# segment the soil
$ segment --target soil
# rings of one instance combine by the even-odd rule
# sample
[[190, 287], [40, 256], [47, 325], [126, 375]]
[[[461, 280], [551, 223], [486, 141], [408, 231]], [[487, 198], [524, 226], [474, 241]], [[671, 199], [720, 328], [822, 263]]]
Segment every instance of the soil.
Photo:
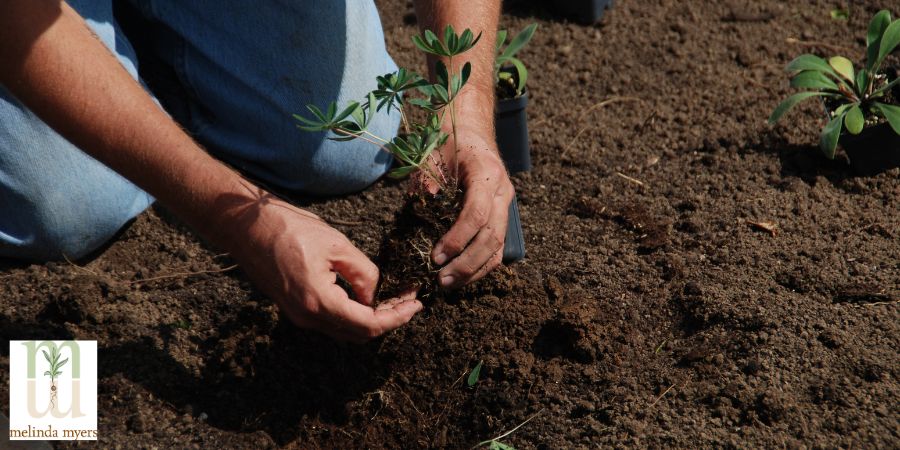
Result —
[[[72, 338], [99, 340], [100, 442], [106, 448], [468, 448], [535, 418], [502, 440], [521, 449], [620, 447], [687, 448], [897, 448], [900, 444], [900, 213], [900, 168], [872, 177], [854, 177], [842, 153], [830, 162], [816, 148], [823, 117], [817, 105], [805, 104], [775, 128], [764, 124], [772, 108], [791, 91], [782, 67], [802, 51], [861, 59], [867, 21], [885, 2], [855, 1], [848, 21], [831, 20], [832, 2], [620, 0], [595, 27], [555, 20], [539, 3], [513, 3], [501, 21], [511, 30], [539, 21], [533, 43], [519, 55], [531, 66], [529, 109], [534, 171], [515, 176], [529, 257], [508, 269], [506, 283], [487, 283], [463, 295], [434, 300], [407, 326], [367, 346], [343, 344], [295, 328], [221, 256], [159, 207], [141, 215], [109, 248], [85, 263], [9, 264], [0, 271], [0, 333], [5, 339]], [[372, 256], [404, 201], [406, 185], [386, 180], [360, 195], [302, 204], [329, 220]], [[422, 67], [410, 40], [416, 21], [406, 0], [381, 0], [383, 20], [392, 52], [401, 65]], [[464, 378], [482, 360], [479, 382], [470, 387]], [[590, 107], [612, 97], [634, 97], [641, 100]], [[7, 377], [8, 353], [3, 347], [0, 376]]]
[[383, 299], [393, 298], [410, 289], [416, 289], [421, 300], [432, 298], [438, 289], [437, 274], [441, 267], [434, 265], [431, 259], [431, 251], [442, 236], [448, 232], [461, 211], [462, 193], [454, 189], [453, 195], [435, 195], [416, 193], [408, 196], [405, 203], [393, 219], [392, 226], [388, 229], [374, 260], [380, 269], [381, 275], [378, 292], [378, 298]]

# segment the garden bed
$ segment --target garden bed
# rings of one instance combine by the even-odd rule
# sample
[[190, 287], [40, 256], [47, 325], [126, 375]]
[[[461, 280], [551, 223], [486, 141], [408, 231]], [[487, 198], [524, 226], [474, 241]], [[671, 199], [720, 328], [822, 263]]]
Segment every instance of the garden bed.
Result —
[[[431, 301], [409, 325], [365, 347], [335, 343], [316, 334], [295, 329], [235, 270], [220, 271], [231, 265], [161, 209], [144, 213], [113, 245], [81, 268], [65, 263], [5, 266], [0, 272], [0, 333], [5, 339], [72, 338], [99, 340], [100, 441], [105, 448], [175, 447], [196, 448], [467, 448], [536, 417], [502, 441], [520, 448], [585, 448], [598, 446], [723, 447], [841, 446], [859, 448], [896, 447], [899, 441], [900, 362], [900, 168], [870, 178], [854, 177], [842, 152], [831, 162], [816, 147], [820, 110], [812, 103], [797, 113], [795, 126], [766, 126], [765, 117], [789, 90], [781, 68], [795, 55], [805, 51], [863, 57], [856, 39], [883, 2], [854, 3], [849, 22], [832, 20], [828, 2], [621, 1], [595, 27], [552, 21], [548, 11], [518, 5], [502, 22], [516, 31], [536, 19], [542, 28], [521, 56], [531, 67], [529, 110], [533, 171], [515, 177], [529, 257], [496, 281], [485, 283], [461, 296]], [[403, 184], [385, 180], [362, 195], [302, 203], [328, 220], [370, 255], [374, 255], [406, 192]], [[391, 50], [401, 65], [421, 67], [409, 37], [415, 30], [406, 1], [381, 0], [382, 14]], [[468, 388], [465, 377], [482, 360], [480, 381]], [[7, 378], [8, 354], [3, 347], [0, 374]]]

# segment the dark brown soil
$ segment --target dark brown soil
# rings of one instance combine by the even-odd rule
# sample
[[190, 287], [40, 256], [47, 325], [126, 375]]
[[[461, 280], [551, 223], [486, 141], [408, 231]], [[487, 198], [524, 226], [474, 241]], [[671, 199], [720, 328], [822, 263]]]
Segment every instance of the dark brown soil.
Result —
[[461, 211], [460, 200], [463, 194], [454, 190], [452, 196], [442, 192], [436, 196], [420, 193], [414, 193], [408, 196], [404, 204], [394, 217], [391, 227], [387, 232], [374, 259], [381, 272], [381, 277], [378, 292], [379, 299], [388, 299], [393, 298], [410, 289], [417, 289], [419, 298], [423, 300], [430, 299], [439, 287], [437, 283], [437, 274], [441, 267], [434, 264], [431, 259], [431, 251], [442, 236], [448, 232]]
[[[846, 47], [846, 56], [859, 61], [868, 18], [888, 2], [854, 1], [849, 22], [830, 19], [835, 2], [620, 0], [597, 27], [555, 22], [542, 7], [518, 6], [502, 19], [505, 26], [518, 30], [535, 19], [542, 24], [531, 46], [520, 54], [531, 66], [529, 114], [535, 170], [515, 178], [530, 256], [512, 268], [508, 284], [431, 302], [407, 327], [366, 346], [344, 345], [292, 327], [237, 271], [157, 278], [169, 274], [219, 269], [231, 265], [161, 210], [144, 213], [111, 247], [83, 267], [57, 263], [9, 267], [0, 272], [0, 334], [8, 340], [41, 337], [98, 339], [100, 348], [100, 435], [103, 448], [467, 448], [538, 416], [503, 440], [522, 449], [618, 447], [689, 448], [897, 448], [900, 444], [900, 213], [900, 168], [867, 178], [854, 177], [842, 153], [830, 162], [816, 149], [822, 117], [817, 105], [806, 104], [773, 129], [764, 123], [772, 108], [790, 92], [782, 67], [800, 52], [832, 53], [830, 46]], [[363, 194], [308, 205], [315, 213], [350, 224], [336, 226], [373, 256], [404, 200], [405, 185], [384, 181]], [[401, 65], [422, 67], [409, 40], [415, 21], [405, 0], [381, 0], [388, 41]], [[479, 383], [469, 388], [464, 377], [483, 359]], [[611, 97], [639, 98], [590, 108]], [[5, 378], [8, 355], [2, 346], [0, 372]]]

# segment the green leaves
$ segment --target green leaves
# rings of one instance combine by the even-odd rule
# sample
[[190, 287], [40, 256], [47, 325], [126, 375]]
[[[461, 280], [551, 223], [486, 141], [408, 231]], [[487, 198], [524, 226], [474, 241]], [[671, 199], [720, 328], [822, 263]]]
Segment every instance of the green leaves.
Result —
[[386, 107], [388, 114], [392, 108], [401, 111], [403, 104], [403, 92], [422, 86], [427, 85], [428, 81], [424, 79], [416, 73], [400, 68], [398, 71], [381, 76], [376, 77], [377, 89], [372, 92], [378, 103], [376, 111], [380, 111]]
[[900, 20], [896, 20], [891, 23], [884, 32], [880, 40], [879, 53], [878, 59], [876, 63], [876, 67], [880, 65], [887, 56], [889, 54], [900, 44]]
[[882, 10], [875, 15], [869, 25], [866, 38], [867, 48], [867, 57], [866, 68], [870, 74], [875, 74], [878, 70], [886, 57], [900, 44], [900, 20], [891, 21], [890, 11]]
[[[796, 58], [786, 66], [786, 71], [793, 73], [792, 86], [819, 90], [829, 90], [836, 91], [851, 98], [854, 92], [852, 87], [855, 83], [853, 64], [847, 58], [840, 56], [832, 57], [827, 61], [815, 55], [805, 54]], [[814, 75], [816, 72], [822, 76]]]
[[821, 72], [812, 70], [806, 70], [800, 72], [792, 78], [790, 84], [792, 87], [823, 90], [826, 89], [836, 91], [838, 91], [838, 85], [828, 77]]
[[467, 379], [467, 386], [472, 387], [479, 381], [481, 369], [483, 365], [483, 361], [479, 361], [477, 365], [473, 368], [469, 375]]
[[461, 54], [469, 50], [477, 44], [481, 37], [481, 33], [476, 37], [470, 29], [465, 29], [461, 35], [457, 35], [452, 25], [447, 25], [443, 33], [443, 40], [430, 30], [425, 30], [422, 36], [413, 36], [412, 40], [415, 46], [426, 53], [438, 56], [451, 57]]
[[869, 73], [867, 69], [861, 69], [856, 76], [856, 89], [858, 93], [862, 96], [864, 96], [868, 89], [869, 81]]
[[[531, 24], [514, 37], [507, 47], [503, 48], [508, 35], [506, 30], [499, 31], [495, 45], [496, 56], [495, 63], [495, 82], [508, 79], [514, 77], [516, 81], [516, 95], [519, 96], [524, 92], [528, 77], [528, 72], [524, 63], [515, 56], [532, 38], [537, 28], [538, 24]], [[511, 66], [511, 69], [507, 70], [504, 68]]]
[[498, 59], [506, 59], [513, 58], [533, 37], [538, 26], [537, 22], [529, 25], [513, 38], [507, 47], [501, 51], [502, 46], [505, 42], [505, 38], [507, 34], [505, 30], [502, 32], [504, 38], [502, 42], [499, 38], [500, 36], [498, 33], [498, 40], [496, 44], [496, 50], [498, 55]]
[[891, 22], [891, 16], [889, 11], [885, 10], [880, 10], [873, 18], [870, 22], [867, 33], [866, 41], [867, 49], [867, 61], [866, 68], [870, 73], [874, 71], [874, 67], [879, 55], [882, 36]]
[[891, 105], [880, 103], [874, 103], [873, 107], [878, 109], [889, 123], [894, 132], [900, 135], [900, 106]]
[[844, 21], [849, 20], [849, 10], [845, 9], [834, 9], [830, 11], [830, 15], [833, 20], [839, 20]]
[[347, 141], [357, 138], [366, 131], [377, 110], [377, 102], [374, 92], [368, 95], [367, 103], [363, 106], [358, 102], [352, 102], [338, 113], [336, 102], [331, 102], [325, 112], [314, 105], [307, 105], [307, 108], [315, 118], [307, 118], [294, 113], [293, 117], [301, 123], [296, 126], [305, 131], [315, 132], [332, 131], [340, 136], [328, 138], [337, 141]]
[[900, 134], [900, 106], [876, 102], [899, 83], [900, 79], [887, 80], [880, 68], [886, 57], [900, 45], [900, 20], [892, 21], [890, 13], [886, 10], [881, 10], [871, 19], [866, 36], [866, 63], [864, 68], [856, 70], [852, 61], [842, 56], [832, 56], [826, 60], [815, 55], [808, 54], [800, 55], [787, 65], [786, 70], [792, 73], [791, 86], [810, 90], [792, 95], [778, 105], [769, 118], [769, 123], [775, 123], [788, 111], [801, 102], [812, 97], [830, 97], [829, 106], [835, 108], [820, 136], [820, 147], [828, 158], [833, 158], [843, 129], [853, 135], [861, 134], [866, 126], [866, 117], [876, 113], [882, 115], [894, 131]]
[[858, 104], [853, 104], [846, 114], [845, 121], [846, 129], [852, 134], [857, 135], [864, 129], [865, 121], [861, 108]]
[[836, 149], [846, 113], [842, 112], [843, 113], [836, 114], [834, 118], [830, 120], [826, 126], [824, 127], [820, 136], [820, 147], [827, 158], [834, 159]]
[[809, 70], [818, 71], [832, 76], [838, 78], [839, 76], [831, 66], [823, 59], [815, 55], [809, 54], [805, 54], [797, 57], [786, 66], [786, 71], [791, 72], [797, 72]]
[[829, 59], [828, 63], [840, 76], [851, 83], [855, 83], [855, 74], [853, 64], [850, 60], [842, 56], [834, 56]]
[[423, 165], [434, 150], [445, 144], [449, 136], [438, 129], [427, 126], [420, 129], [418, 133], [405, 136], [398, 136], [385, 146], [394, 156], [401, 165], [397, 168], [389, 172], [388, 176], [395, 178], [402, 178], [417, 170]]
[[778, 105], [768, 119], [769, 124], [774, 124], [788, 111], [801, 102], [809, 98], [817, 96], [825, 96], [831, 94], [820, 92], [801, 92], [791, 96]]

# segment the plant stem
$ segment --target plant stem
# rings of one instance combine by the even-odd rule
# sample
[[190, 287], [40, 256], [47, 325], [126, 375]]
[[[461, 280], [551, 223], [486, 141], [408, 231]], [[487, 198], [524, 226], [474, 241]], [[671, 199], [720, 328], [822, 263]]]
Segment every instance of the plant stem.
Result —
[[[448, 185], [441, 171], [436, 168], [432, 169], [428, 164], [423, 164], [425, 174], [435, 182], [441, 190], [446, 190]], [[443, 183], [435, 174], [435, 170], [439, 174], [441, 174], [441, 178], [444, 178]]]
[[410, 134], [411, 132], [410, 126], [402, 107], [398, 106], [396, 106], [396, 107], [400, 114], [401, 120], [402, 125], [406, 134]]
[[[335, 133], [347, 136], [354, 136], [367, 142], [377, 146], [382, 150], [395, 157], [393, 153], [383, 145], [378, 142], [366, 137], [361, 133], [354, 133], [341, 128], [334, 128]], [[434, 180], [437, 185], [443, 189], [449, 185], [441, 172], [441, 178], [439, 178], [427, 164], [425, 166], [425, 173]], [[363, 132], [379, 139], [378, 137], [367, 132]], [[444, 177], [444, 182], [439, 179]]]
[[432, 152], [429, 156], [429, 157], [434, 165], [443, 182], [444, 187], [449, 187], [449, 183], [443, 173], [436, 159], [435, 158], [433, 153]]
[[366, 130], [363, 130], [362, 133], [366, 134], [374, 138], [383, 143], [388, 143], [391, 142], [378, 136]]
[[[366, 137], [361, 134], [363, 133], [354, 133], [344, 129], [340, 128], [334, 128], [334, 131], [338, 134], [349, 136], [353, 136], [363, 140], [377, 146], [384, 151], [388, 153], [393, 155], [393, 153], [389, 150], [382, 144]], [[382, 141], [386, 143], [388, 141]], [[372, 133], [366, 133], [371, 134]]]
[[448, 105], [450, 109], [452, 131], [454, 144], [454, 176], [459, 176], [458, 171], [459, 158], [456, 120], [455, 101], [455, 97], [452, 90], [453, 70], [453, 59], [451, 55], [448, 59], [449, 70], [448, 73], [448, 93], [450, 101]]

